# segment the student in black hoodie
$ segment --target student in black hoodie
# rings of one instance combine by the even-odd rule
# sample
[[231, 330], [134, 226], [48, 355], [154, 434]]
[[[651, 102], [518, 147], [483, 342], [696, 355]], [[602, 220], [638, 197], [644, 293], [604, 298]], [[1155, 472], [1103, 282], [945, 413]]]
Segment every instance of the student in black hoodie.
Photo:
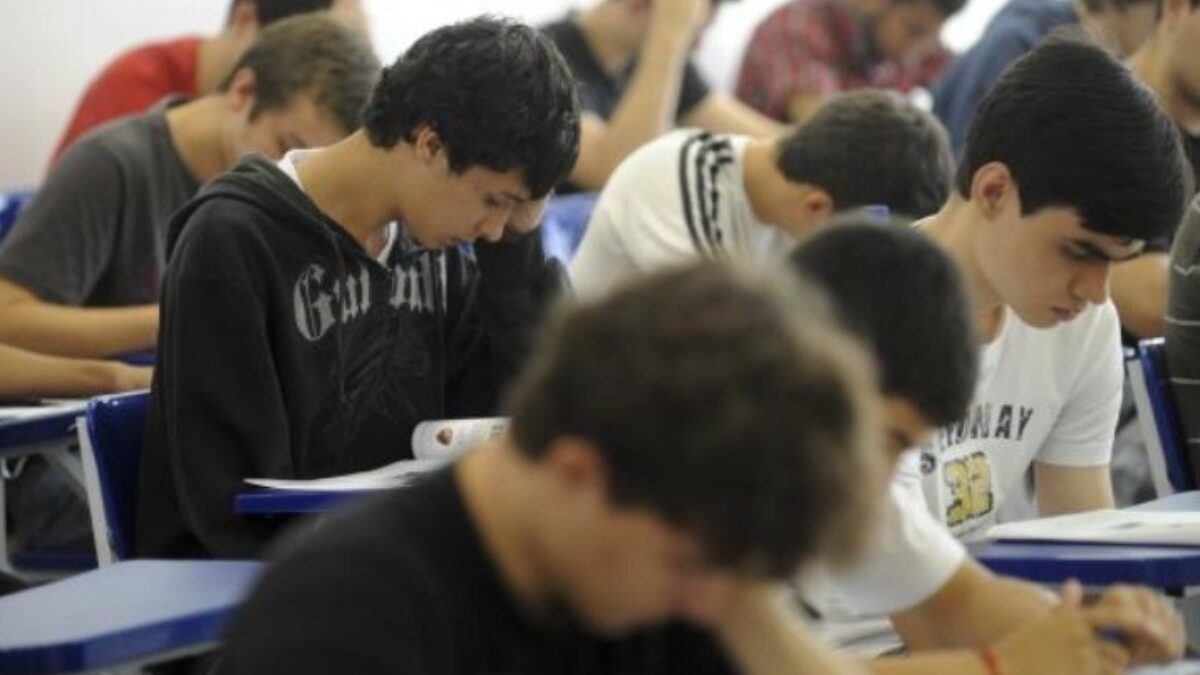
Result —
[[410, 456], [410, 430], [423, 419], [494, 413], [499, 391], [526, 354], [526, 335], [562, 276], [545, 258], [535, 230], [546, 194], [568, 173], [579, 149], [579, 114], [569, 69], [551, 43], [534, 29], [503, 20], [480, 18], [434, 30], [419, 40], [384, 73], [363, 114], [363, 129], [334, 146], [290, 153], [277, 165], [253, 156], [210, 184], [172, 219], [152, 406], [141, 467], [137, 547], [146, 556], [255, 556], [279, 522], [239, 518], [232, 503], [247, 477], [312, 478], [367, 469]]

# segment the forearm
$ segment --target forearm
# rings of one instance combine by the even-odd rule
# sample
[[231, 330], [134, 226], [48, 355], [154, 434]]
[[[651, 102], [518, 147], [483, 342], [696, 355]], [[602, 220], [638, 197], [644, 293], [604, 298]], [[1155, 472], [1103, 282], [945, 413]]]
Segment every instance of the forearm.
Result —
[[1111, 278], [1111, 292], [1123, 329], [1140, 339], [1161, 336], [1164, 332], [1164, 319], [1166, 311], [1168, 282], [1168, 257], [1163, 253], [1149, 253], [1137, 259], [1114, 265]]
[[788, 107], [788, 117], [789, 121], [795, 124], [801, 124], [809, 119], [824, 102], [825, 97], [816, 93], [801, 93], [795, 95], [789, 100]]
[[596, 190], [602, 188], [609, 176], [624, 159], [635, 150], [673, 127], [691, 36], [670, 34], [661, 36], [652, 35], [645, 41], [630, 81], [617, 106], [598, 132], [585, 134], [579, 160], [570, 177], [572, 182], [584, 188]]
[[457, 416], [496, 415], [500, 394], [525, 361], [533, 331], [563, 282], [560, 267], [547, 262], [541, 247], [540, 234], [535, 232], [514, 240], [498, 244], [476, 244], [477, 275], [464, 291], [452, 297], [446, 343], [447, 371], [445, 398], [448, 413]]
[[154, 305], [114, 308], [82, 308], [47, 304], [37, 301], [11, 303], [0, 310], [0, 342], [47, 354], [97, 358], [154, 348], [158, 327], [158, 307]]
[[801, 675], [807, 673], [827, 675], [847, 675], [864, 672], [860, 666], [836, 653], [818, 641], [778, 600], [769, 587], [756, 585], [740, 592], [722, 618], [717, 622], [715, 630], [724, 648], [745, 675]]
[[995, 643], [1029, 620], [1052, 609], [1057, 603], [1054, 595], [1034, 584], [1021, 580], [995, 575], [973, 560], [967, 560], [943, 587], [925, 602], [909, 611], [892, 617], [892, 622], [910, 650], [959, 648]]
[[123, 390], [138, 385], [149, 385], [149, 370], [132, 368], [123, 364], [87, 359], [73, 359], [43, 355], [0, 344], [0, 396], [7, 398], [32, 398], [58, 396], [89, 396]]
[[1037, 503], [1041, 517], [1111, 508], [1115, 506], [1109, 464], [1090, 467], [1065, 467], [1038, 462], [1034, 465]]
[[952, 650], [939, 652], [880, 658], [864, 662], [868, 670], [879, 675], [991, 675], [979, 652], [971, 650]]

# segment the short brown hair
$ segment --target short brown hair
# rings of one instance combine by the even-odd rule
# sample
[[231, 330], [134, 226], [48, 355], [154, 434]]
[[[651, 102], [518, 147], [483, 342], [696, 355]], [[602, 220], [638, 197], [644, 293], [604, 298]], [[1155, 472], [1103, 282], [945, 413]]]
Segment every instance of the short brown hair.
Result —
[[298, 94], [310, 94], [318, 108], [330, 115], [348, 134], [358, 128], [360, 114], [381, 70], [381, 65], [365, 35], [330, 16], [320, 13], [311, 13], [284, 19], [263, 30], [255, 44], [241, 56], [221, 88], [227, 89], [235, 73], [244, 68], [252, 69], [256, 77], [254, 116], [263, 111], [287, 107]]
[[528, 455], [537, 459], [556, 438], [575, 436], [595, 445], [607, 464], [609, 497], [616, 503], [644, 507], [698, 539], [714, 566], [777, 577], [793, 573], [798, 564], [819, 555], [853, 551], [881, 488], [874, 412], [875, 384], [867, 353], [835, 325], [818, 293], [779, 269], [767, 276], [708, 261], [652, 275], [621, 288], [604, 300], [560, 311], [549, 323], [532, 360], [508, 398], [514, 442]]

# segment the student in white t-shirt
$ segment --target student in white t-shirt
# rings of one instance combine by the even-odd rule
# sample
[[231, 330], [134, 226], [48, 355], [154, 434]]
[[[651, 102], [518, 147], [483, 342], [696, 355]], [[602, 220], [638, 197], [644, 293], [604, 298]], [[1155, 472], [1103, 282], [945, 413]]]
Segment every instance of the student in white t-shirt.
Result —
[[[961, 538], [979, 539], [992, 524], [1028, 514], [1049, 515], [1113, 507], [1109, 462], [1122, 388], [1120, 325], [1108, 292], [1110, 265], [1138, 256], [1146, 240], [1169, 236], [1180, 220], [1190, 191], [1190, 176], [1176, 129], [1151, 94], [1126, 68], [1093, 46], [1057, 39], [1016, 62], [985, 97], [970, 127], [954, 193], [938, 213], [920, 225], [955, 260], [966, 279], [984, 347], [975, 397], [965, 418], [938, 431], [920, 454], [902, 468], [903, 478], [921, 485], [933, 514]], [[1025, 496], [1026, 474], [1033, 468], [1034, 504]]]
[[674, 131], [642, 147], [620, 165], [601, 194], [587, 230], [571, 265], [571, 280], [580, 297], [594, 297], [627, 276], [704, 256], [758, 259], [784, 257], [798, 239], [838, 211], [870, 205], [886, 206], [893, 213], [917, 217], [933, 214], [949, 194], [954, 165], [944, 130], [933, 117], [913, 107], [896, 93], [863, 90], [831, 100], [804, 125], [777, 139], [760, 139], [687, 130]]
[[[892, 482], [882, 520], [871, 535], [867, 549], [854, 565], [805, 577], [800, 592], [819, 618], [815, 627], [827, 641], [863, 655], [876, 655], [901, 645], [885, 619], [890, 613], [914, 648], [928, 643], [943, 648], [869, 662], [876, 672], [935, 674], [983, 673], [989, 659], [1001, 664], [1004, 675], [1090, 672], [1087, 663], [1105, 663], [1119, 669], [1129, 662], [1169, 661], [1179, 657], [1183, 643], [1181, 622], [1166, 601], [1147, 590], [1123, 587], [1110, 590], [1091, 608], [1074, 607], [1072, 596], [1056, 610], [1054, 597], [1034, 585], [993, 575], [966, 555], [962, 545], [927, 511], [922, 496], [898, 482]], [[926, 440], [934, 427], [961, 417], [972, 399], [978, 365], [979, 348], [966, 291], [955, 263], [929, 238], [909, 228], [868, 223], [862, 218], [844, 217], [805, 241], [789, 258], [790, 265], [826, 291], [847, 328], [871, 347], [878, 365], [883, 400], [886, 452], [895, 463], [906, 449]], [[1132, 636], [1132, 650], [1102, 643], [1091, 627], [1118, 627]], [[922, 644], [920, 629], [938, 639]]]

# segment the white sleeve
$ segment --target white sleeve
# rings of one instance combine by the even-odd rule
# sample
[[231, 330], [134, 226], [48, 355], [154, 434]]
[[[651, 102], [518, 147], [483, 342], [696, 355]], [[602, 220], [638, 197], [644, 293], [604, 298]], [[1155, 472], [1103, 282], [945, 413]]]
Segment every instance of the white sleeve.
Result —
[[1084, 467], [1109, 464], [1122, 399], [1123, 371], [1119, 321], [1114, 305], [1110, 302], [1094, 310], [1095, 316], [1088, 331], [1083, 334], [1083, 344], [1069, 346], [1072, 351], [1078, 351], [1081, 367], [1072, 383], [1060, 414], [1035, 460], [1057, 466]]
[[852, 565], [827, 574], [828, 584], [837, 602], [851, 613], [860, 616], [890, 614], [910, 609], [925, 601], [945, 585], [962, 564], [966, 556], [965, 548], [949, 531], [930, 514], [919, 486], [898, 473], [889, 488], [883, 511], [874, 532], [865, 549]]
[[610, 178], [599, 198], [585, 234], [570, 266], [570, 278], [578, 298], [587, 299], [602, 295], [618, 283], [635, 276], [693, 260], [699, 256], [687, 230], [679, 184], [678, 160], [682, 143], [690, 134], [678, 130], [642, 147], [623, 162]]
[[623, 194], [606, 188], [598, 199], [584, 235], [571, 261], [569, 275], [574, 292], [578, 298], [586, 300], [600, 297], [621, 280], [632, 276], [636, 270], [625, 249], [618, 224], [626, 220], [623, 215]]

